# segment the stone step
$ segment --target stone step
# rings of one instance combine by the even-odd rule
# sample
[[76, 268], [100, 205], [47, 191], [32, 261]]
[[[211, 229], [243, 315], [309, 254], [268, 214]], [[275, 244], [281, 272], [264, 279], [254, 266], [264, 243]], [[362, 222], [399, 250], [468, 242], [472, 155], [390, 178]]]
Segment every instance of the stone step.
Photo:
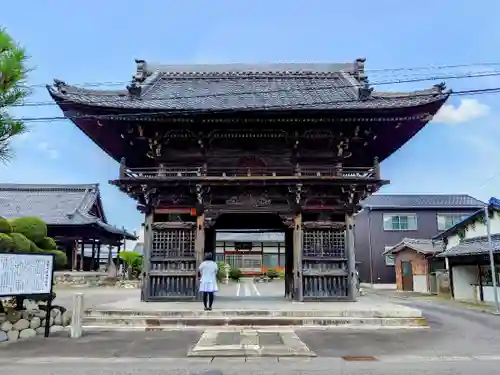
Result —
[[222, 327], [226, 326], [249, 327], [281, 326], [314, 327], [374, 327], [381, 328], [386, 327], [390, 328], [419, 327], [427, 327], [427, 322], [425, 318], [421, 317], [373, 317], [369, 318], [349, 317], [339, 317], [317, 316], [312, 317], [268, 316], [215, 316], [193, 317], [169, 317], [147, 316], [86, 316], [83, 323], [85, 327], [94, 329], [113, 330], [114, 327], [118, 330], [126, 330], [127, 327], [133, 330], [141, 329], [150, 330], [161, 330], [166, 328], [179, 327]]
[[243, 318], [247, 317], [254, 318], [313, 318], [318, 317], [343, 318], [421, 318], [422, 314], [420, 310], [408, 308], [400, 308], [392, 309], [372, 309], [320, 310], [263, 310], [219, 309], [211, 311], [195, 310], [124, 310], [102, 309], [89, 309], [85, 311], [85, 316], [99, 318], [103, 317], [116, 318], [144, 318], [148, 317], [163, 318], [189, 318], [193, 319], [216, 318]]

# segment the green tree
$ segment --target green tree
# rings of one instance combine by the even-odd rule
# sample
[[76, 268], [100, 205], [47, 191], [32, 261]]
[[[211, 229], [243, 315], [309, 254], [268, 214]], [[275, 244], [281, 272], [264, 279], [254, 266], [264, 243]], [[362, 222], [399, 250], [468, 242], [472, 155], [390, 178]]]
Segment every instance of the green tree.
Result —
[[24, 100], [31, 92], [25, 84], [28, 71], [26, 64], [28, 58], [24, 49], [17, 44], [4, 28], [0, 28], [0, 161], [8, 161], [13, 155], [10, 146], [10, 141], [12, 137], [22, 134], [27, 130], [25, 124], [21, 121], [14, 119], [8, 112], [9, 108], [16, 105], [22, 104]]

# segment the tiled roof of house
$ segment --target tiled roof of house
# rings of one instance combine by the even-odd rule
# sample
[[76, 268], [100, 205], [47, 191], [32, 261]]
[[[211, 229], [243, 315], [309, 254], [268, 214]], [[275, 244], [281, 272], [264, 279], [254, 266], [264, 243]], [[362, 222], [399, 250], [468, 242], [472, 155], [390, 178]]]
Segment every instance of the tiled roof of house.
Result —
[[[477, 237], [466, 239], [462, 241], [458, 244], [437, 255], [439, 257], [452, 257], [457, 256], [480, 255], [485, 255], [489, 253], [488, 241], [486, 236], [480, 236], [482, 237]], [[495, 234], [491, 236], [492, 240], [492, 247], [494, 253], [500, 253], [500, 234]]]
[[442, 242], [438, 241], [434, 241], [429, 239], [418, 239], [404, 238], [403, 240], [394, 246], [384, 252], [385, 255], [389, 253], [394, 254], [408, 248], [425, 255], [432, 255], [442, 250]]
[[136, 252], [144, 255], [144, 243], [140, 242], [137, 242], [134, 247], [133, 252]]
[[142, 60], [136, 60], [137, 70], [132, 83], [125, 91], [109, 91], [78, 88], [56, 80], [55, 85], [48, 87], [50, 95], [55, 99], [93, 106], [132, 109], [157, 109], [163, 111], [191, 110], [195, 111], [232, 110], [279, 110], [364, 109], [413, 107], [446, 100], [450, 93], [444, 90], [444, 85], [436, 85], [426, 90], [402, 93], [389, 93], [373, 91], [368, 85], [364, 70], [364, 59], [359, 59], [352, 63], [291, 63], [245, 64], [185, 65], [151, 65]]
[[437, 208], [435, 209], [448, 208], [464, 208], [479, 209], [485, 205], [485, 203], [469, 195], [463, 194], [444, 194], [440, 195], [436, 194], [393, 194], [373, 194], [360, 203], [364, 207], [371, 209], [399, 209], [401, 208], [414, 209]]
[[216, 237], [216, 241], [225, 241], [232, 242], [230, 241], [241, 242], [285, 242], [284, 234], [275, 232], [266, 232], [262, 233], [258, 232], [246, 232], [248, 233], [240, 232], [217, 232]]
[[98, 184], [61, 185], [55, 184], [0, 184], [0, 216], [10, 219], [26, 216], [33, 216], [41, 218], [49, 225], [97, 225], [111, 233], [120, 234], [125, 234], [132, 239], [136, 237], [107, 223], [104, 214], [102, 220], [88, 213], [96, 203], [102, 208], [99, 188]]

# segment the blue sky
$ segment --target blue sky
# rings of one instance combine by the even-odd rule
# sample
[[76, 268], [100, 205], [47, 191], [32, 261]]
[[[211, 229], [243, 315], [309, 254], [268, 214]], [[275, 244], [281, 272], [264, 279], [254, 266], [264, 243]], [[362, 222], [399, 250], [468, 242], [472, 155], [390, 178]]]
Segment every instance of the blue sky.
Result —
[[[29, 77], [29, 84], [50, 84], [55, 77], [73, 84], [89, 82], [126, 82], [135, 70], [134, 57], [162, 63], [267, 62], [275, 61], [328, 62], [351, 61], [358, 57], [367, 57], [367, 70], [385, 68], [461, 64], [481, 62], [500, 62], [500, 2], [491, 0], [462, 1], [440, 0], [403, 1], [399, 0], [363, 0], [342, 2], [329, 0], [272, 0], [152, 1], [88, 0], [84, 2], [61, 0], [18, 0], [2, 3], [2, 22], [14, 38], [26, 47], [31, 57], [30, 63], [35, 69]], [[468, 193], [482, 199], [500, 194], [500, 164], [496, 163], [500, 141], [498, 95], [451, 98], [447, 108], [426, 128], [382, 165], [383, 176], [393, 182], [382, 192], [393, 193]], [[8, 166], [0, 166], [2, 182], [43, 183], [100, 183], [107, 215], [111, 223], [133, 230], [140, 226], [143, 217], [135, 210], [135, 203], [107, 182], [118, 175], [118, 164], [111, 159], [69, 121], [30, 123], [31, 133], [12, 142], [17, 156]], [[500, 77], [449, 81], [449, 86], [455, 90], [500, 86]], [[16, 108], [15, 115], [31, 117], [61, 116], [57, 106], [45, 106]], [[38, 86], [29, 101], [50, 101], [46, 91]], [[424, 88], [431, 82], [404, 85], [404, 89]], [[384, 75], [372, 75], [372, 81], [391, 79], [391, 74]]]

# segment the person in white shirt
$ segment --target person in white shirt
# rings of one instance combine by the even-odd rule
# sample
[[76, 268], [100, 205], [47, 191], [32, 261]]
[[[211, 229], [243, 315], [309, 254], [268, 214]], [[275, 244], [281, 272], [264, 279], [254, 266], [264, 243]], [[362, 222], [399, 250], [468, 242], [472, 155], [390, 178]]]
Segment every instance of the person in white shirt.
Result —
[[200, 291], [203, 295], [203, 302], [205, 311], [211, 311], [214, 300], [215, 293], [218, 289], [217, 282], [217, 277], [218, 267], [217, 263], [213, 259], [213, 253], [207, 253], [203, 262], [199, 265], [200, 285]]

